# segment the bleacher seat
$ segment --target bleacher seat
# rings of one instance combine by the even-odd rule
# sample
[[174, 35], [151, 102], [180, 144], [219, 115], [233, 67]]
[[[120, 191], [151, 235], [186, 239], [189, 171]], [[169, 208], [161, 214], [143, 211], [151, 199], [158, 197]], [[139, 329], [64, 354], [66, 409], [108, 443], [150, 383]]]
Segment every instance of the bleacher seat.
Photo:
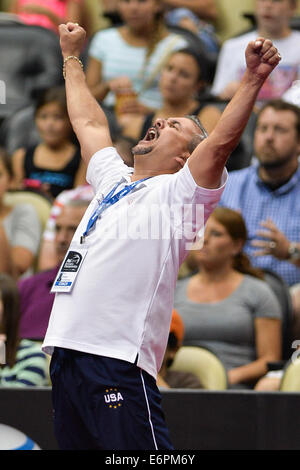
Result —
[[204, 348], [193, 346], [182, 346], [176, 354], [174, 361], [170, 370], [189, 372], [197, 376], [204, 389], [213, 390], [223, 390], [227, 389], [227, 374], [224, 366], [218, 357], [210, 351]]
[[20, 108], [32, 103], [37, 92], [62, 83], [62, 57], [60, 49], [58, 36], [50, 30], [36, 26], [30, 26], [8, 21], [1, 21], [0, 34], [0, 83], [4, 84], [5, 88], [5, 99], [2, 97], [0, 109], [0, 120], [10, 115]]

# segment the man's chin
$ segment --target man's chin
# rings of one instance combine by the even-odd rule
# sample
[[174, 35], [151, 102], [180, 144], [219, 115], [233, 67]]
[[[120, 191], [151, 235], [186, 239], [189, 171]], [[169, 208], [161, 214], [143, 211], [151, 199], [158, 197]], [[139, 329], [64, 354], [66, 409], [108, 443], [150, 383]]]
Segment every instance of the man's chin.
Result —
[[152, 145], [148, 145], [138, 144], [132, 148], [132, 153], [134, 156], [141, 155], [145, 155], [149, 153], [153, 150], [153, 146]]

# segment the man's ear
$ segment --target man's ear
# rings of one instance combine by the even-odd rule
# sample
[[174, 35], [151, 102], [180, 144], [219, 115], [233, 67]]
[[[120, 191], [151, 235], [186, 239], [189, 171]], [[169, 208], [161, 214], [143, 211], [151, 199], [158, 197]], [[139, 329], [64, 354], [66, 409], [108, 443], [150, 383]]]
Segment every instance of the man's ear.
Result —
[[187, 151], [185, 152], [180, 156], [175, 157], [175, 159], [180, 165], [182, 167], [184, 166], [186, 162], [190, 155], [191, 154]]

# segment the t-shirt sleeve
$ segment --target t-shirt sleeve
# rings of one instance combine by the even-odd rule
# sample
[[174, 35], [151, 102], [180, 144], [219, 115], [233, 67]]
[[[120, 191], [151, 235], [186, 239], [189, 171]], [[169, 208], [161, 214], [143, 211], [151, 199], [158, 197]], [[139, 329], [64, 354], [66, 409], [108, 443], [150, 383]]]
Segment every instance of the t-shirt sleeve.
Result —
[[[254, 311], [255, 318], [271, 318], [282, 319], [281, 308], [275, 294], [266, 282], [261, 281], [257, 283], [257, 285], [252, 288], [252, 297], [255, 300]], [[255, 295], [253, 295], [254, 288], [255, 288]]]
[[123, 176], [127, 176], [130, 174], [130, 170], [128, 166], [126, 166], [124, 162], [114, 147], [107, 147], [100, 150], [93, 155], [89, 163], [87, 170], [87, 182], [91, 185], [93, 189], [95, 194], [99, 191], [100, 187], [103, 187], [111, 182], [121, 178]]
[[13, 218], [12, 237], [10, 240], [10, 244], [13, 246], [20, 246], [28, 249], [32, 253], [36, 255], [38, 252], [41, 236], [41, 225], [37, 214], [34, 208], [27, 204], [20, 205], [16, 205], [14, 209]]
[[171, 196], [173, 204], [180, 203], [187, 204], [196, 204], [203, 205], [204, 211], [204, 224], [217, 205], [226, 186], [228, 175], [226, 168], [224, 170], [221, 179], [219, 188], [213, 189], [205, 188], [197, 185], [189, 168], [188, 161], [183, 168], [176, 175], [174, 179], [174, 184], [172, 189], [173, 193]]

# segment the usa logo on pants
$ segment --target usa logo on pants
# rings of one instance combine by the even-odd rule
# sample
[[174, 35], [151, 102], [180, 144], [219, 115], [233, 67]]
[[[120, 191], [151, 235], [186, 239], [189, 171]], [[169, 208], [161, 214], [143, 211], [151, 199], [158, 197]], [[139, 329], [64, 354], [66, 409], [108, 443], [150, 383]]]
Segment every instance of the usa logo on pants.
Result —
[[121, 393], [119, 392], [117, 388], [111, 388], [105, 390], [104, 399], [109, 408], [116, 409], [122, 406], [122, 403], [124, 400]]

